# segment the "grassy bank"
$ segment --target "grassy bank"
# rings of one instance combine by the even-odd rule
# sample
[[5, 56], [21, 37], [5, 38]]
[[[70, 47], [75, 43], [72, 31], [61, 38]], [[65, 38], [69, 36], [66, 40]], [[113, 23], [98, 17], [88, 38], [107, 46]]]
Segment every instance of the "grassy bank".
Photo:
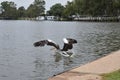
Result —
[[103, 80], [120, 80], [120, 70], [107, 74], [103, 74], [102, 77], [103, 75]]

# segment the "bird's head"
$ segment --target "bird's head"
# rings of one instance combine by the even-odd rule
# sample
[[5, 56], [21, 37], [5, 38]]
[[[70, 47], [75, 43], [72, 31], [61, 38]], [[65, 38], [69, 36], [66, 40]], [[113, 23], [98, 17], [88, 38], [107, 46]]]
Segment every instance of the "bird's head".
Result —
[[73, 40], [73, 43], [77, 43], [77, 40]]
[[69, 39], [70, 41], [69, 42], [73, 44], [77, 43], [77, 40], [73, 39]]

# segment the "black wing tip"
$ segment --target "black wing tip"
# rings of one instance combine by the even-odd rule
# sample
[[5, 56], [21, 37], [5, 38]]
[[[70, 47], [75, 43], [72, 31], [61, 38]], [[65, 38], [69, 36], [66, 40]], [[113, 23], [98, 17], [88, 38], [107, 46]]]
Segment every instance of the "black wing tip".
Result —
[[39, 47], [40, 45], [40, 43], [39, 42], [35, 42], [33, 45], [35, 46], [33, 47]]

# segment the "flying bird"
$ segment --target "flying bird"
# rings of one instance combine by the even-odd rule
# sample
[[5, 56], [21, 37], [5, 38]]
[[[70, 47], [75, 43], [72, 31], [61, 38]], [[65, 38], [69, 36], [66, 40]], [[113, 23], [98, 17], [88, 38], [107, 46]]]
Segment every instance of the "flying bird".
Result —
[[73, 48], [73, 44], [76, 44], [77, 42], [77, 40], [70, 38], [63, 38], [64, 45], [62, 49], [59, 47], [59, 45], [54, 42], [54, 41], [49, 39], [45, 40], [38, 41], [33, 44], [35, 48], [36, 47], [42, 47], [46, 45], [51, 46], [52, 46], [57, 50], [54, 52], [59, 53], [64, 56], [66, 57], [70, 57], [73, 53], [71, 51], [69, 53], [69, 49], [70, 50]]

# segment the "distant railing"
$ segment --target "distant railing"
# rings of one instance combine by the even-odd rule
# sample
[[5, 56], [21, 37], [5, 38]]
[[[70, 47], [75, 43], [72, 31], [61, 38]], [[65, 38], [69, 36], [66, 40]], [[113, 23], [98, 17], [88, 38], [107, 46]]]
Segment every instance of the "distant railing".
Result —
[[101, 16], [103, 17], [74, 17], [74, 19], [72, 20], [79, 21], [120, 21], [120, 16], [116, 17], [110, 17], [112, 16], [107, 17]]

